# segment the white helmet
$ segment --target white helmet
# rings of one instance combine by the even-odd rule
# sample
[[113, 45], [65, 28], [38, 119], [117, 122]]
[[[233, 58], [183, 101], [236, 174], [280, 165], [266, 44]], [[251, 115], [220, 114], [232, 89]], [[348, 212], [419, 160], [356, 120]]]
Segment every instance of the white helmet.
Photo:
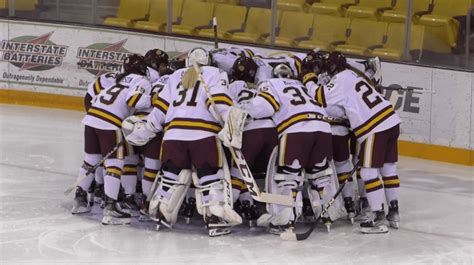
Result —
[[186, 67], [190, 67], [194, 65], [194, 63], [198, 64], [199, 65], [211, 65], [212, 59], [211, 61], [211, 56], [209, 52], [203, 48], [199, 47], [195, 48], [194, 48], [188, 52], [188, 54], [186, 58]]
[[272, 74], [274, 78], [288, 78], [293, 79], [294, 77], [293, 72], [289, 66], [285, 64], [277, 64], [279, 65], [275, 66], [272, 72]]

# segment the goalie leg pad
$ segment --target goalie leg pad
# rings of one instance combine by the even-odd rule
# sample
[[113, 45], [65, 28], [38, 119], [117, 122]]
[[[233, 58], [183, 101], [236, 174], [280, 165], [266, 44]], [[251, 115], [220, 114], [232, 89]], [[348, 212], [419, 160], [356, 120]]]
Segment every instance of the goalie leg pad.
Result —
[[[231, 225], [237, 225], [242, 223], [241, 217], [233, 210], [232, 197], [232, 189], [230, 179], [230, 174], [228, 169], [214, 169], [215, 174], [207, 175], [198, 174], [207, 171], [199, 170], [197, 174], [193, 174], [193, 180], [196, 187], [196, 203], [198, 212], [203, 216], [205, 220], [213, 215], [223, 219]], [[206, 173], [209, 174], [210, 170]]]
[[168, 224], [173, 225], [177, 222], [178, 213], [181, 205], [191, 184], [191, 170], [187, 169], [183, 169], [177, 174], [169, 171], [163, 170], [163, 174], [159, 185], [150, 202], [149, 210], [150, 216], [157, 217], [156, 210], [158, 208], [160, 217], [164, 218]]
[[[267, 175], [267, 186], [270, 193], [282, 195], [292, 195], [295, 200], [295, 205], [292, 207], [274, 204], [267, 204], [268, 215], [264, 215], [256, 221], [258, 226], [268, 226], [270, 223], [275, 226], [287, 225], [290, 223], [295, 221], [302, 213], [302, 196], [301, 187], [303, 183], [303, 177], [299, 175], [294, 175], [286, 173], [277, 173], [273, 174]], [[277, 171], [285, 171], [281, 169]]]

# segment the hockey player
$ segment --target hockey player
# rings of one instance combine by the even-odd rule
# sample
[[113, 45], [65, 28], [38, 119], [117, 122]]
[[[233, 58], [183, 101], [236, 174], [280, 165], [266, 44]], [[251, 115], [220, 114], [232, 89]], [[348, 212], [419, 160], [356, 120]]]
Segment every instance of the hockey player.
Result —
[[232, 73], [233, 65], [237, 59], [243, 56], [252, 59], [255, 55], [254, 51], [245, 47], [244, 49], [240, 48], [232, 47], [224, 49], [224, 48], [212, 50], [210, 52], [212, 59], [213, 65], [226, 72], [230, 76]]
[[264, 57], [259, 55], [255, 55], [253, 59], [259, 67], [257, 71], [255, 80], [257, 84], [262, 81], [264, 81], [268, 79], [273, 78], [272, 74], [275, 67], [280, 64], [284, 64], [288, 66], [291, 70], [294, 77], [298, 77], [301, 72], [301, 59], [295, 55], [284, 55], [280, 56]]
[[[266, 118], [250, 120], [244, 127], [243, 140], [241, 149], [250, 169], [254, 175], [266, 171], [266, 167], [272, 152], [277, 143], [278, 139], [275, 125], [272, 119], [268, 117]], [[239, 103], [254, 98], [257, 93], [255, 86], [255, 75], [258, 67], [252, 58], [241, 56], [235, 60], [231, 73], [231, 83], [229, 86], [230, 93], [235, 102]], [[240, 198], [240, 210], [248, 222], [251, 227], [255, 226], [258, 217], [256, 207], [239, 170], [234, 166], [231, 170], [233, 193], [234, 203]]]
[[[227, 115], [233, 103], [228, 93], [228, 78], [226, 73], [214, 67], [209, 66], [211, 62], [209, 53], [200, 47], [190, 50], [186, 62], [187, 68], [178, 70], [169, 76], [169, 80], [154, 102], [155, 107], [149, 116], [146, 124], [137, 123], [131, 120], [126, 130], [127, 140], [138, 145], [145, 143], [160, 131], [164, 131], [161, 159], [163, 163], [161, 180], [150, 204], [150, 215], [161, 224], [168, 226], [175, 224], [180, 206], [192, 181], [196, 187], [196, 196], [197, 210], [204, 218], [210, 236], [215, 236], [231, 233], [230, 226], [242, 223], [241, 217], [232, 209], [230, 176], [224, 175], [226, 170], [221, 144], [216, 135], [221, 130], [221, 126], [218, 122], [219, 116], [227, 120]], [[199, 75], [191, 65], [199, 64], [202, 77], [207, 85], [212, 98], [208, 98], [204, 85], [199, 81]], [[216, 108], [218, 113], [214, 112], [213, 103]], [[156, 198], [157, 204], [153, 203]]]
[[291, 207], [271, 204], [267, 207], [269, 214], [264, 215], [258, 219], [258, 225], [263, 226], [269, 225], [271, 233], [278, 234], [291, 227], [301, 214], [302, 208], [302, 197], [301, 188], [305, 179], [310, 183], [308, 191], [310, 197], [314, 202], [317, 195], [319, 201], [318, 188], [328, 186], [332, 172], [328, 162], [331, 158], [331, 132], [329, 124], [321, 120], [319, 115], [325, 115], [325, 111], [308, 95], [306, 89], [300, 81], [294, 79], [293, 71], [285, 64], [279, 64], [273, 70], [273, 78], [260, 83], [258, 87], [258, 96], [240, 105], [255, 119], [271, 117], [275, 123], [279, 137], [278, 152], [278, 166], [276, 172], [268, 172], [267, 181], [268, 192], [284, 195], [292, 195], [295, 200], [295, 206]]
[[152, 84], [156, 82], [161, 76], [168, 75], [172, 73], [169, 67], [169, 57], [167, 53], [159, 49], [152, 49], [147, 51], [144, 57], [147, 66], [148, 72], [148, 78]]
[[[352, 164], [350, 158], [349, 144], [350, 132], [347, 124], [344, 124], [340, 122], [331, 122], [333, 158], [338, 180], [340, 185], [346, 182], [346, 183], [342, 191], [342, 195], [344, 200], [344, 206], [348, 215], [348, 218], [353, 224], [355, 215], [353, 178], [347, 174], [352, 170]], [[308, 86], [309, 94], [315, 99], [315, 91], [318, 86], [326, 85], [330, 81], [331, 75], [330, 77], [325, 66], [327, 55], [317, 51], [310, 51], [303, 60], [302, 67], [303, 69], [300, 78], [305, 86], [312, 81], [318, 85], [316, 86]], [[327, 226], [331, 224], [331, 219], [324, 220]]]
[[123, 169], [123, 146], [122, 135], [120, 130], [123, 119], [127, 117], [131, 108], [145, 108], [150, 106], [150, 102], [149, 91], [152, 87], [146, 77], [146, 66], [143, 57], [138, 55], [130, 55], [124, 62], [124, 72], [116, 76], [116, 81], [115, 85], [107, 89], [102, 90], [96, 97], [83, 120], [85, 127], [84, 138], [85, 136], [85, 152], [84, 163], [79, 172], [79, 177], [83, 179], [77, 186], [72, 213], [81, 213], [90, 211], [87, 200], [85, 191], [89, 188], [94, 177], [92, 174], [85, 176], [87, 170], [102, 159], [101, 158], [117, 147], [116, 151], [105, 160], [104, 164], [106, 171], [104, 178], [106, 200], [104, 212], [104, 216], [102, 220], [102, 224], [128, 224], [130, 221], [130, 215], [123, 212], [117, 204], [117, 200], [120, 187], [120, 179]]
[[[384, 199], [389, 203], [389, 211], [387, 218], [391, 226], [398, 227], [398, 190], [400, 182], [397, 174], [396, 163], [398, 159], [397, 147], [400, 119], [394, 110], [390, 102], [384, 99], [363, 77], [348, 69], [345, 56], [338, 52], [334, 52], [329, 55], [326, 66], [329, 74], [334, 77], [326, 86], [320, 87], [316, 90], [316, 99], [324, 107], [333, 106], [327, 109], [329, 114], [334, 117], [341, 117], [345, 114], [350, 121], [350, 125], [360, 147], [359, 157], [361, 168], [361, 176], [364, 181], [369, 205], [373, 214], [360, 224], [362, 233], [384, 233], [388, 232], [385, 222]], [[378, 179], [378, 170], [382, 175], [383, 183]]]

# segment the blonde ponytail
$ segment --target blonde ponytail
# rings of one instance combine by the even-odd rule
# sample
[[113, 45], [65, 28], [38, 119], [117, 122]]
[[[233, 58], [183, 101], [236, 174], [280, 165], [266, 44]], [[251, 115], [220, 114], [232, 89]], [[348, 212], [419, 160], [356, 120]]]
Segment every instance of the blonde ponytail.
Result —
[[182, 79], [182, 83], [183, 87], [187, 89], [191, 89], [194, 88], [195, 85], [198, 80], [199, 76], [199, 74], [195, 71], [193, 67], [189, 67], [184, 74]]

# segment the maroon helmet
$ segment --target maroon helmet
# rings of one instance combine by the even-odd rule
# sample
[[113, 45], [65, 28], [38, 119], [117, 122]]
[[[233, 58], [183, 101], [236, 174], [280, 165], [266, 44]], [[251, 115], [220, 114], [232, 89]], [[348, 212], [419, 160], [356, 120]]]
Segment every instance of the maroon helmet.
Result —
[[302, 69], [313, 72], [316, 74], [319, 74], [323, 72], [327, 71], [325, 64], [327, 58], [327, 54], [325, 54], [319, 51], [312, 51], [307, 54], [307, 56], [303, 59], [302, 64]]
[[241, 80], [250, 83], [254, 83], [255, 81], [255, 77], [257, 70], [258, 67], [254, 60], [250, 58], [243, 56], [242, 56], [237, 59], [236, 60], [233, 65], [231, 71], [231, 78], [233, 81], [236, 80]]
[[151, 68], [156, 69], [154, 70], [159, 71], [161, 63], [162, 65], [163, 63], [166, 68], [169, 62], [169, 58], [167, 53], [159, 49], [152, 49], [147, 52], [144, 57], [146, 65]]
[[145, 62], [145, 60], [143, 56], [136, 54], [132, 54], [127, 57], [124, 61], [123, 65], [124, 71], [126, 74], [130, 74], [147, 75], [147, 66]]
[[347, 62], [346, 58], [342, 53], [335, 51], [330, 53], [326, 60], [325, 64], [327, 68], [328, 74], [333, 75], [346, 69], [347, 69]]

